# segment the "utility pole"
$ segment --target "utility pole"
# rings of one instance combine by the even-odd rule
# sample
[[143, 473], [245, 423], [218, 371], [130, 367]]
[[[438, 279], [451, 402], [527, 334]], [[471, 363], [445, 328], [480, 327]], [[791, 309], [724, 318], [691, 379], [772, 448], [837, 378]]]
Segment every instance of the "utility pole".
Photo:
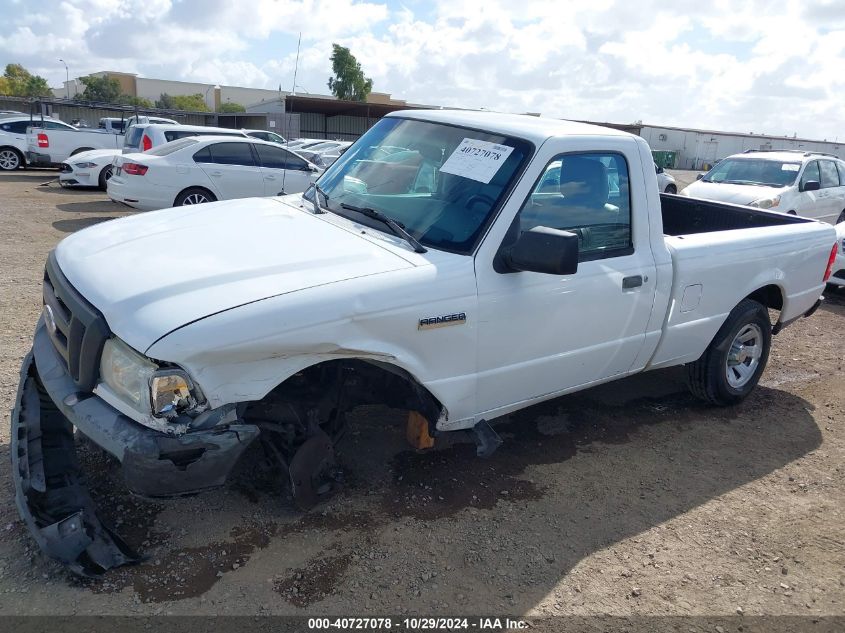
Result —
[[65, 67], [66, 71], [66, 81], [65, 83], [66, 87], [66, 91], [68, 100], [70, 99], [69, 76], [69, 72], [67, 64], [64, 60], [60, 58], [59, 61], [63, 63]]

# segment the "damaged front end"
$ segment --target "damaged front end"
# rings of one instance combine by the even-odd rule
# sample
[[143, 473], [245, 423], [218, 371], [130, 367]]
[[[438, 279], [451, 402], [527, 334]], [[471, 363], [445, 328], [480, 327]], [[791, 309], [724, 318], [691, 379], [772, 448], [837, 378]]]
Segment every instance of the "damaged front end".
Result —
[[85, 576], [98, 576], [108, 569], [140, 560], [140, 556], [99, 519], [78, 460], [74, 440], [74, 428], [120, 461], [127, 486], [132, 492], [149, 497], [171, 496], [192, 493], [222, 485], [243, 451], [260, 433], [255, 425], [229, 423], [176, 435], [167, 434], [142, 426], [121, 413], [93, 393], [80, 391], [50, 339], [42, 320], [36, 330], [32, 351], [24, 361], [16, 402], [11, 421], [12, 464], [18, 510], [43, 552], [67, 565], [74, 573]]

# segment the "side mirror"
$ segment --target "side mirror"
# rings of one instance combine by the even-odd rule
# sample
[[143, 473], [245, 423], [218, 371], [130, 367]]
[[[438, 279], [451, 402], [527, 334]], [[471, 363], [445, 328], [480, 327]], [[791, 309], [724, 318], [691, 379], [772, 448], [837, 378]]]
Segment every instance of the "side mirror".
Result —
[[701, 180], [704, 176], [704, 174], [700, 173], [696, 175], [696, 180]]
[[513, 245], [507, 248], [503, 254], [506, 265], [513, 271], [534, 272], [555, 275], [565, 275], [577, 273], [579, 248], [578, 243], [578, 236], [574, 233], [540, 226], [523, 233]]
[[801, 191], [815, 191], [820, 189], [820, 181], [807, 181], [800, 187]]
[[664, 169], [662, 166], [658, 166], [656, 170], [657, 175], [658, 174], [660, 174], [664, 173]]

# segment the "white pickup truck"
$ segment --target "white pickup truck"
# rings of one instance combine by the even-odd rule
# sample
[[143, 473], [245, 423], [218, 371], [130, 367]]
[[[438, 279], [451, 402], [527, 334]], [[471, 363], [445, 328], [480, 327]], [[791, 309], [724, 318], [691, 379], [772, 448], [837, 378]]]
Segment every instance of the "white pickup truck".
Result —
[[39, 120], [35, 120], [27, 130], [26, 136], [27, 144], [26, 159], [29, 164], [37, 166], [47, 166], [60, 164], [68, 158], [82, 152], [97, 149], [118, 149], [123, 146], [124, 134], [111, 126], [94, 129], [82, 129], [50, 128], [43, 126]]
[[488, 421], [547, 399], [646, 370], [686, 364], [692, 393], [717, 406], [738, 403], [754, 388], [767, 362], [772, 334], [817, 307], [835, 255], [835, 229], [815, 221], [732, 205], [659, 194], [650, 149], [642, 138], [599, 127], [518, 115], [440, 111], [408, 111], [387, 115], [345, 152], [305, 194], [266, 199], [245, 199], [159, 211], [103, 223], [65, 238], [48, 258], [44, 280], [44, 310], [23, 368], [12, 424], [12, 456], [18, 508], [41, 547], [80, 573], [95, 574], [136, 557], [119, 538], [102, 526], [80, 480], [71, 431], [73, 427], [121, 461], [128, 488], [142, 495], [174, 495], [219, 486], [248, 445], [258, 438], [266, 454], [276, 459], [298, 506], [310, 506], [335, 484], [334, 444], [344, 431], [346, 412], [359, 404], [380, 403], [409, 410], [408, 433], [418, 447], [445, 433], [470, 432], [480, 456], [489, 456], [501, 441]]

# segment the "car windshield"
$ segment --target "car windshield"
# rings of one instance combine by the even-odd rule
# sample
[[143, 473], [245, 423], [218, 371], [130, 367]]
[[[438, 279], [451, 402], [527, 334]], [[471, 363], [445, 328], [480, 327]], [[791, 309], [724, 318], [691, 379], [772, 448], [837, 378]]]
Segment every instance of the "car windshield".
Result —
[[794, 183], [800, 169], [800, 163], [758, 158], [729, 158], [720, 162], [703, 177], [702, 181], [715, 183], [785, 187]]
[[[348, 208], [354, 207], [376, 210], [403, 226], [420, 243], [434, 248], [465, 254], [472, 251], [531, 152], [531, 143], [514, 138], [443, 124], [388, 117], [380, 121], [328, 168], [318, 184], [329, 200], [319, 199], [331, 211], [385, 231], [384, 225]], [[306, 198], [313, 201], [314, 189], [306, 191]]]

